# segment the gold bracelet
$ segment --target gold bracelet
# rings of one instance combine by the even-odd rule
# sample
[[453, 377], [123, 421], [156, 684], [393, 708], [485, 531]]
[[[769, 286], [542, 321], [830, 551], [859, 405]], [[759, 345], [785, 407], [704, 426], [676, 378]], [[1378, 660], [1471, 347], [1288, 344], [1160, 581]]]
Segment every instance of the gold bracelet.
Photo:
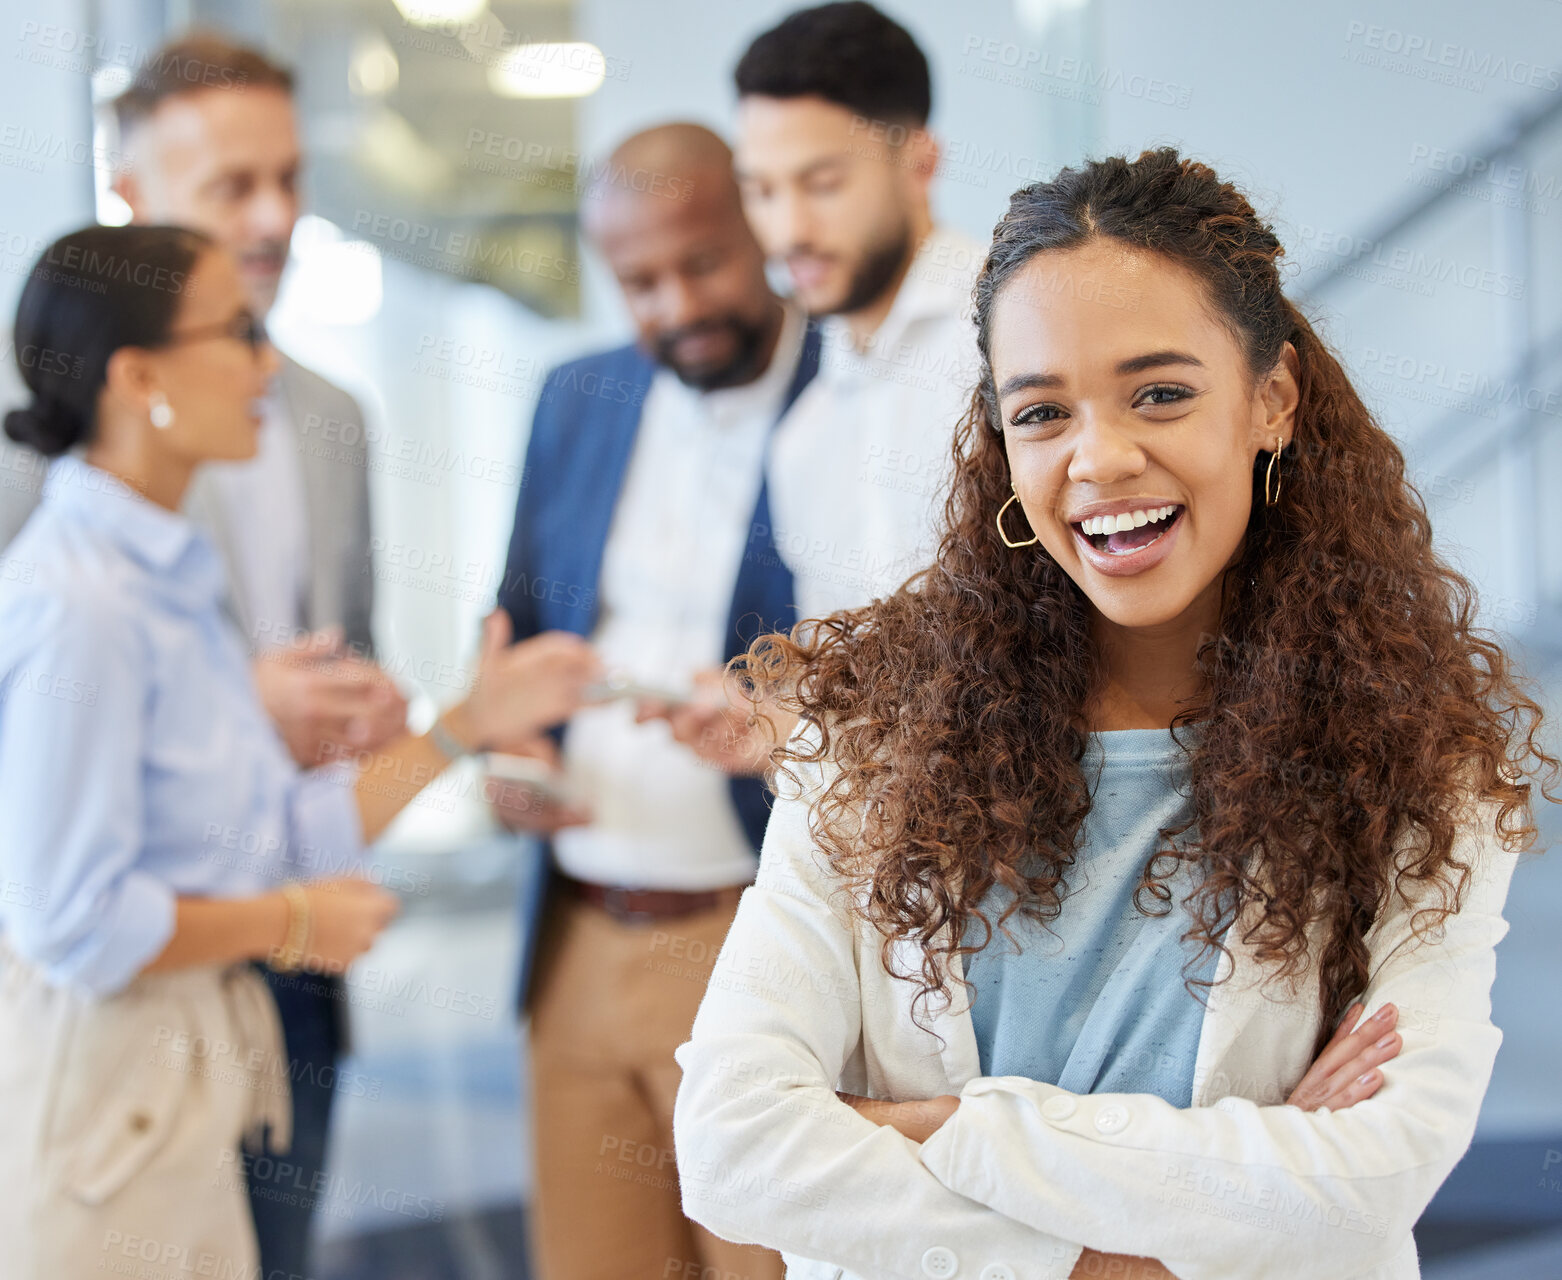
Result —
[[282, 891], [289, 905], [289, 918], [286, 936], [281, 947], [272, 952], [271, 967], [279, 973], [294, 973], [303, 967], [310, 930], [310, 905], [307, 895], [299, 881], [288, 881], [283, 884]]

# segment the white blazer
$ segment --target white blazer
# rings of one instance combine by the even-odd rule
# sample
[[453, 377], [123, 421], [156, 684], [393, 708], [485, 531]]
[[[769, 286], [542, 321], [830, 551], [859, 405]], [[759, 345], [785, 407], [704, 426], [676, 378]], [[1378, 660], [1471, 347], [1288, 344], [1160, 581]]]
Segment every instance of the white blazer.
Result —
[[[1215, 976], [1235, 975], [1207, 992], [1190, 1109], [1177, 1109], [1152, 1094], [1074, 1094], [1021, 1077], [982, 1078], [965, 989], [954, 986], [954, 1004], [912, 1020], [913, 985], [885, 973], [877, 933], [843, 914], [841, 886], [810, 837], [809, 802], [821, 784], [822, 769], [796, 767], [803, 789], [783, 785], [768, 826], [757, 883], [745, 891], [688, 1041], [675, 1052], [683, 1071], [673, 1125], [685, 1213], [723, 1238], [775, 1247], [786, 1255], [789, 1280], [1065, 1280], [1084, 1248], [1157, 1258], [1181, 1280], [1407, 1280], [1420, 1274], [1411, 1228], [1469, 1144], [1503, 1033], [1489, 1020], [1496, 945], [1509, 928], [1501, 912], [1518, 854], [1501, 846], [1492, 805], [1482, 805], [1463, 828], [1454, 856], [1472, 865], [1461, 911], [1417, 943], [1405, 901], [1390, 903], [1367, 938], [1371, 959], [1365, 1017], [1392, 1000], [1403, 1042], [1374, 1097], [1332, 1114], [1283, 1104], [1306, 1070], [1321, 1014], [1312, 973], [1286, 984], [1266, 975], [1233, 926]], [[865, 1119], [837, 1099], [835, 1089], [898, 1102], [958, 1093], [960, 1107], [924, 1145]], [[898, 943], [897, 967], [915, 972], [920, 949]]]

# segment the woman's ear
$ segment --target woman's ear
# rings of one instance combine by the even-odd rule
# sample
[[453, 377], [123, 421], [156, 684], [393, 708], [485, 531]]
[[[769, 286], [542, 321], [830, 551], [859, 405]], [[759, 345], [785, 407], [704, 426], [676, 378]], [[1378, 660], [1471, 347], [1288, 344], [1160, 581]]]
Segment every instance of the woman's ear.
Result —
[[1273, 451], [1277, 435], [1288, 445], [1294, 439], [1296, 411], [1299, 401], [1299, 358], [1294, 345], [1287, 341], [1275, 366], [1262, 380], [1258, 389], [1256, 425], [1261, 438], [1258, 442], [1259, 448]]
[[110, 356], [105, 369], [104, 388], [105, 396], [129, 408], [134, 408], [143, 413], [147, 411], [152, 395], [159, 387], [152, 354], [144, 349], [131, 346], [117, 348]]

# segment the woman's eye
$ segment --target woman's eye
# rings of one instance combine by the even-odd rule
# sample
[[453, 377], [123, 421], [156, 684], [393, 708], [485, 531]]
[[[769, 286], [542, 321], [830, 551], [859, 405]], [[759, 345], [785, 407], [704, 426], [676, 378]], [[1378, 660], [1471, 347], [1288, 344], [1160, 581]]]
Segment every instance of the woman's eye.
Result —
[[1141, 405], [1157, 406], [1171, 404], [1191, 397], [1195, 393], [1189, 387], [1173, 384], [1157, 384], [1144, 389], [1135, 403]]
[[1059, 420], [1063, 415], [1063, 411], [1059, 406], [1051, 404], [1040, 404], [1027, 407], [1016, 412], [1010, 420], [1010, 425], [1017, 427], [1036, 425], [1045, 425]]

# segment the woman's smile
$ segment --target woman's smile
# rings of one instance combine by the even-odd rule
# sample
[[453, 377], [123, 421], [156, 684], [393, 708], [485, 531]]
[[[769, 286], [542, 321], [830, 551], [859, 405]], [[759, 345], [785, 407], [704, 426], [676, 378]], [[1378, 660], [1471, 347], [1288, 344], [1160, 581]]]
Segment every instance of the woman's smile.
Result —
[[1100, 572], [1112, 576], [1132, 576], [1143, 572], [1160, 563], [1172, 552], [1187, 508], [1181, 504], [1170, 503], [1135, 507], [1118, 512], [1090, 515], [1069, 523], [1082, 559]]

